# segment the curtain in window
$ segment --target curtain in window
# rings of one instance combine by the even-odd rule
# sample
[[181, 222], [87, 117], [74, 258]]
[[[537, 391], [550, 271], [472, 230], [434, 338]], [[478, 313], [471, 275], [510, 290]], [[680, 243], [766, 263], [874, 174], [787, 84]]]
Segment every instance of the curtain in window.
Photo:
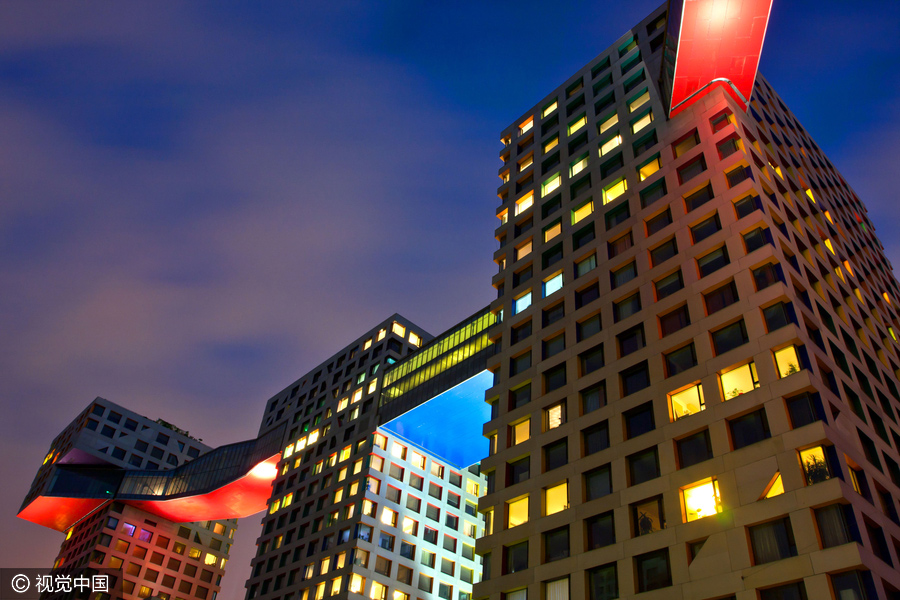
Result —
[[527, 589], [522, 589], [511, 592], [506, 593], [505, 596], [506, 600], [527, 600]]
[[815, 511], [818, 526], [822, 542], [823, 548], [828, 548], [848, 543], [852, 541], [845, 518], [842, 505], [836, 504], [830, 506], [824, 507]]
[[773, 522], [760, 525], [750, 528], [751, 541], [756, 564], [762, 564], [786, 558], [792, 555], [791, 546], [786, 524], [784, 520], [779, 520]]
[[568, 578], [564, 578], [546, 583], [546, 600], [569, 600], [569, 591]]

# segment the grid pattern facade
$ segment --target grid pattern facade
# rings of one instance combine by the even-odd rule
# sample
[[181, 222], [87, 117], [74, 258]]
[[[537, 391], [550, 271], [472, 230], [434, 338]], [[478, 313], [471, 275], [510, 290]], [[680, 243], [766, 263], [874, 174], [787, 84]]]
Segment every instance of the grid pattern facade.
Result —
[[[54, 563], [54, 568], [107, 568], [123, 570], [122, 599], [154, 596], [165, 600], [214, 599], [217, 595], [237, 523], [233, 520], [176, 524], [141, 510], [116, 502], [108, 502], [70, 528]], [[101, 398], [97, 398], [54, 440], [23, 505], [27, 504], [51, 484], [54, 463], [95, 464], [131, 469], [168, 470], [200, 456], [211, 450], [184, 431], [163, 422], [156, 422]]]
[[897, 312], [900, 290], [860, 201], [763, 78], [758, 78], [749, 111], [740, 111], [722, 90], [716, 90], [670, 121], [656, 88], [665, 18], [663, 6], [503, 132], [498, 239], [495, 312], [503, 318], [502, 351], [487, 361], [497, 383], [486, 395], [494, 411], [484, 430], [492, 452], [481, 464], [489, 488], [480, 502], [488, 533], [476, 545], [484, 560], [484, 582], [475, 587], [475, 597], [509, 600], [624, 597], [721, 599], [828, 598], [894, 598], [900, 586], [896, 565], [900, 564], [898, 389]]

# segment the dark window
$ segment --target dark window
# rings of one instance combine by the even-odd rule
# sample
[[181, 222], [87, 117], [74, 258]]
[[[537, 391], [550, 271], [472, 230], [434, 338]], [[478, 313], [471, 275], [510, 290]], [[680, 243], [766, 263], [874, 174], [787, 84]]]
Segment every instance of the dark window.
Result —
[[623, 154], [620, 152], [608, 160], [601, 164], [601, 177], [605, 179], [616, 172], [624, 166], [624, 161]]
[[802, 581], [771, 588], [759, 590], [760, 600], [807, 600], [807, 596], [805, 591], [805, 587]]
[[739, 299], [737, 290], [734, 281], [730, 282], [705, 294], [704, 298], [707, 314], [712, 314], [738, 301]]
[[545, 468], [544, 471], [546, 472], [567, 464], [568, 460], [567, 439], [563, 438], [556, 442], [543, 446]]
[[582, 376], [599, 369], [604, 366], [604, 362], [603, 345], [601, 344], [579, 354], [579, 362]]
[[654, 282], [656, 292], [657, 300], [661, 300], [670, 295], [684, 288], [684, 286], [682, 274], [680, 268], [678, 270]]
[[733, 448], [736, 450], [761, 441], [770, 437], [769, 429], [765, 413], [765, 409], [760, 409], [746, 415], [730, 420], [729, 425], [731, 433]]
[[614, 526], [613, 511], [608, 512], [585, 519], [585, 525], [587, 532], [587, 550], [591, 550], [607, 546], [615, 543], [615, 530]]
[[588, 586], [588, 600], [613, 600], [619, 598], [617, 582], [617, 577], [616, 562], [587, 570]]
[[673, 222], [670, 208], [668, 206], [664, 211], [648, 219], [645, 223], [648, 237], [660, 231]]
[[610, 444], [609, 439], [609, 429], [607, 420], [582, 430], [582, 436], [584, 447], [584, 455], [586, 456], [603, 450], [608, 448]]
[[555, 355], [564, 350], [566, 345], [565, 342], [565, 333], [561, 333], [558, 335], [542, 342], [543, 359], [546, 359]]
[[716, 213], [710, 217], [698, 223], [690, 228], [693, 242], [695, 244], [709, 237], [721, 229], [721, 225], [718, 214]]
[[542, 255], [542, 267], [545, 269], [554, 264], [563, 258], [563, 248], [562, 244], [557, 244], [557, 245], [544, 252]]
[[729, 125], [730, 121], [729, 114], [727, 108], [710, 119], [711, 126], [714, 133], [719, 131], [723, 129]]
[[655, 183], [650, 185], [640, 193], [641, 203], [642, 208], [645, 208], [650, 205], [661, 199], [666, 195], [667, 191], [664, 177]]
[[824, 411], [818, 393], [805, 392], [800, 395], [785, 399], [785, 401], [791, 421], [792, 428], [798, 428], [820, 420], [824, 421]]
[[711, 334], [715, 354], [719, 355], [747, 343], [748, 339], [745, 325], [743, 319], [716, 331]]
[[521, 284], [531, 279], [533, 274], [533, 269], [531, 265], [522, 270], [518, 272], [513, 274], [513, 287], [516, 287]]
[[784, 282], [782, 270], [780, 264], [776, 263], [768, 263], [752, 270], [752, 273], [757, 291], [764, 289], [778, 282]]
[[530, 402], [531, 398], [531, 386], [530, 383], [510, 391], [510, 410], [518, 408]]
[[611, 470], [609, 464], [584, 472], [584, 485], [586, 501], [590, 501], [607, 495], [612, 493]]
[[516, 375], [525, 371], [531, 367], [531, 352], [529, 351], [519, 356], [512, 358], [510, 361], [510, 375]]
[[545, 394], [562, 387], [566, 384], [566, 372], [565, 363], [563, 363], [545, 371], [543, 375]]
[[747, 196], [738, 200], [734, 203], [736, 214], [739, 219], [744, 217], [761, 208], [761, 204], [758, 196]]
[[677, 255], [678, 251], [677, 244], [674, 237], [669, 240], [650, 250], [650, 256], [651, 266], [655, 267], [661, 264], [667, 260]]
[[627, 220], [630, 216], [630, 208], [627, 202], [611, 210], [605, 214], [606, 229], [611, 230], [619, 224]]
[[601, 317], [600, 313], [598, 313], [576, 324], [576, 340], [579, 342], [584, 340], [600, 332], [601, 330]]
[[704, 155], [702, 153], [685, 164], [677, 170], [680, 183], [684, 183], [706, 171], [707, 167]]
[[713, 457], [711, 446], [710, 438], [708, 430], [704, 430], [676, 441], [676, 447], [678, 460], [680, 468], [686, 468], [709, 459]]
[[576, 309], [582, 307], [599, 298], [600, 294], [598, 285], [595, 283], [590, 286], [582, 290], [576, 291], [575, 296], [575, 303]]
[[748, 179], [752, 179], [752, 172], [750, 166], [742, 166], [726, 172], [726, 180], [729, 188], [733, 188]]
[[532, 322], [530, 318], [529, 320], [515, 327], [511, 328], [510, 344], [514, 344], [527, 338], [532, 334]]
[[592, 223], [573, 234], [573, 248], [577, 250], [595, 239], [595, 233], [594, 224]]
[[687, 305], [684, 305], [666, 314], [659, 317], [660, 328], [661, 336], [664, 337], [673, 333], [689, 325], [690, 323], [690, 317]]
[[655, 128], [641, 137], [633, 143], [633, 154], [636, 158], [657, 144], [658, 140], [657, 134]]
[[582, 405], [582, 413], [585, 414], [601, 408], [606, 405], [605, 386], [605, 382], [601, 382], [581, 391], [580, 393]]
[[745, 247], [748, 254], [765, 245], [772, 242], [770, 233], [767, 228], [760, 227], [742, 235], [744, 241]]
[[633, 239], [631, 231], [628, 231], [625, 235], [621, 236], [615, 240], [608, 242], [608, 255], [610, 259], [623, 253], [633, 246]]
[[754, 526], [748, 528], [754, 560], [754, 564], [759, 565], [798, 555], [789, 518], [785, 518]]
[[646, 388], [650, 385], [649, 369], [646, 360], [620, 372], [623, 394], [621, 395], [626, 396]]
[[664, 355], [667, 377], [673, 376], [697, 365], [697, 361], [695, 349], [692, 343]]
[[867, 587], [871, 589], [871, 586], [866, 584], [864, 579], [871, 576], [868, 572], [852, 571], [831, 575], [832, 586], [834, 590], [836, 598], [843, 599], [865, 600], [870, 597], [874, 599], [874, 589], [870, 592], [866, 592]]
[[697, 259], [697, 263], [701, 278], [707, 276], [730, 263], [726, 247], [722, 246]]
[[568, 557], [569, 555], [569, 530], [568, 525], [560, 528], [543, 533], [544, 543], [544, 562], [550, 562]]
[[649, 432], [655, 429], [655, 421], [653, 411], [653, 406], [652, 401], [626, 411], [623, 415], [627, 440]]
[[658, 454], [656, 446], [652, 447], [628, 456], [627, 460], [628, 464], [630, 485], [636, 485], [650, 480], [660, 476]]
[[666, 524], [664, 515], [662, 497], [658, 496], [631, 505], [631, 516], [633, 527], [633, 536], [637, 537], [665, 529]]
[[638, 592], [644, 592], [667, 587], [672, 585], [668, 548], [655, 551], [634, 557], [638, 588]]
[[563, 318], [565, 314], [564, 303], [561, 302], [542, 311], [542, 326], [546, 327], [555, 322]]
[[643, 325], [639, 324], [617, 335], [617, 339], [619, 350], [619, 356], [622, 357], [637, 351], [645, 346], [645, 339]]
[[705, 187], [685, 197], [684, 199], [687, 213], [699, 207], [713, 199], [714, 196], [711, 185], [708, 183]]
[[823, 549], [837, 546], [853, 542], [859, 539], [858, 529], [854, 515], [852, 505], [835, 504], [814, 510]]
[[720, 159], [723, 159], [738, 151], [740, 146], [737, 134], [733, 134], [716, 145]]
[[528, 546], [527, 541], [516, 544], [510, 546], [504, 547], [504, 553], [506, 559], [504, 573], [513, 573], [524, 570], [528, 568]]
[[513, 485], [526, 480], [530, 477], [530, 457], [524, 457], [524, 458], [514, 461], [508, 463], [508, 485]]
[[791, 303], [779, 302], [762, 310], [767, 329], [770, 332], [785, 326], [791, 323], [795, 322], [795, 315]]
[[641, 309], [640, 293], [636, 293], [614, 304], [613, 308], [614, 314], [614, 321], [618, 322], [627, 318], [639, 312]]

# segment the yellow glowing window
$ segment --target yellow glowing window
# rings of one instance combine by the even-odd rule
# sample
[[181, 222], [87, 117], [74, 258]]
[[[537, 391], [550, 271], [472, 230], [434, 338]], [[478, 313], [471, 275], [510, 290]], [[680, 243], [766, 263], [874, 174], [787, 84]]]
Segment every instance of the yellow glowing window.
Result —
[[888, 331], [894, 341], [897, 341], [897, 337], [892, 327], [888, 327]]
[[394, 442], [392, 446], [391, 454], [395, 457], [400, 459], [405, 460], [407, 452], [406, 446]]
[[831, 475], [824, 448], [820, 446], [815, 447], [800, 451], [800, 458], [802, 467], [805, 474], [808, 486], [830, 479]]
[[657, 172], [660, 168], [660, 159], [658, 155], [640, 167], [638, 170], [639, 177], [641, 181], [643, 181]]
[[348, 589], [352, 592], [361, 594], [363, 589], [365, 585], [365, 578], [355, 573], [351, 575], [350, 585]]
[[851, 482], [853, 488], [856, 493], [862, 495], [861, 487], [859, 482], [857, 470], [851, 467], [849, 471]]
[[528, 520], [528, 497], [526, 497], [507, 503], [508, 518], [507, 527], [510, 528], [526, 523]]
[[406, 330], [405, 326], [402, 325], [394, 321], [391, 328], [392, 332], [402, 338], [405, 337]]
[[391, 526], [396, 526], [398, 516], [396, 512], [390, 509], [385, 507], [382, 512], [381, 521], [384, 524]]
[[384, 339], [386, 335], [386, 329], [383, 329], [379, 330], [376, 337], [376, 341], [380, 341]]
[[334, 453], [329, 456], [327, 460], [327, 466], [331, 467], [332, 466], [336, 465], [337, 453]]
[[[342, 487], [335, 490], [333, 499], [333, 503], [337, 504], [338, 502], [342, 501], [342, 500], [344, 496], [344, 488]], [[342, 470], [346, 473], [346, 469]]]
[[316, 585], [316, 591], [315, 600], [324, 600], [326, 589], [326, 582], [322, 582]]
[[557, 220], [557, 222], [548, 227], [544, 231], [544, 242], [548, 242], [557, 236], [561, 233], [561, 222]]
[[543, 118], [550, 114], [558, 108], [558, 102], [554, 100], [554, 101], [543, 109], [542, 114], [542, 118]]
[[347, 408], [347, 407], [349, 403], [349, 397], [343, 397], [339, 402], [337, 410], [339, 412]]
[[409, 340], [410, 344], [417, 347], [422, 345], [422, 338], [414, 332], [411, 331], [409, 335]]
[[387, 439], [383, 434], [375, 433], [373, 437], [373, 444], [383, 450], [386, 450], [387, 443]]
[[763, 495], [763, 498], [771, 498], [780, 495], [784, 493], [784, 487], [782, 477], [780, 472], [776, 472], [775, 476], [767, 487]]
[[696, 384], [684, 390], [670, 395], [673, 416], [675, 420], [691, 415], [706, 409], [705, 406], [701, 384]]
[[568, 134], [570, 135], [579, 130], [585, 126], [587, 122], [586, 116], [583, 115], [568, 125]]
[[621, 145], [622, 141], [622, 137], [619, 133], [603, 143], [600, 147], [599, 152], [600, 156], [604, 156], [614, 149]]
[[528, 255], [532, 252], [532, 240], [528, 240], [526, 243], [519, 247], [515, 251], [515, 260], [518, 260]]
[[814, 197], [813, 194], [810, 189], [806, 189], [805, 192], [806, 194], [813, 203], [815, 203], [816, 202]]
[[829, 251], [834, 255], [835, 251], [831, 240], [827, 238], [824, 242]]
[[845, 260], [843, 263], [844, 267], [848, 272], [851, 276], [855, 276], [850, 263], [849, 261]]
[[831, 215], [829, 211], [826, 210], [824, 213], [826, 218], [830, 223], [834, 224], [834, 222]]
[[583, 171], [587, 167], [588, 163], [588, 157], [586, 154], [583, 158], [573, 163], [570, 167], [570, 176], [574, 176]]
[[479, 486], [477, 482], [469, 478], [466, 483], [466, 489], [467, 493], [473, 495], [477, 497], [479, 494]]
[[372, 343], [372, 339], [370, 338], [365, 341], [363, 345], [363, 350], [367, 350], [371, 347]]
[[363, 467], [363, 459], [359, 459], [356, 461], [354, 461], [353, 466], [353, 475], [357, 474], [361, 472]]
[[346, 563], [347, 552], [345, 551], [336, 555], [335, 560], [335, 569], [340, 569], [345, 567]]
[[332, 582], [330, 595], [333, 596], [339, 593], [340, 591], [342, 581], [342, 577], [338, 577], [334, 579], [333, 578]]
[[360, 388], [355, 391], [352, 397], [352, 403], [356, 403], [360, 401], [362, 396], [362, 388]]
[[635, 120], [632, 124], [632, 133], [636, 133], [641, 130], [647, 126], [651, 123], [653, 119], [652, 115], [652, 111], [648, 111], [648, 112], [639, 118]]
[[[372, 501], [368, 499], [364, 499], [362, 506], [362, 514], [368, 516], [373, 516], [376, 506]], [[372, 485], [368, 485], [369, 488], [371, 492]]]
[[359, 480], [356, 480], [350, 483], [348, 494], [350, 497], [354, 496], [358, 493], [359, 489]]
[[273, 514], [279, 510], [280, 508], [280, 500], [276, 499], [270, 506], [269, 510], [269, 514]]
[[560, 187], [561, 183], [561, 177], [559, 173], [555, 174], [543, 182], [541, 191], [542, 197], [546, 196], [554, 191]]
[[316, 442], [319, 438], [319, 431], [318, 429], [311, 431], [308, 437], [308, 444], [310, 445]]
[[637, 109], [645, 104], [649, 101], [649, 91], [643, 91], [645, 92], [633, 100], [629, 104], [629, 112], [633, 112]]
[[544, 143], [543, 148], [543, 152], [546, 153], [558, 146], [559, 139], [558, 135], [556, 135]]
[[415, 535], [417, 528], [417, 522], [409, 517], [404, 517], [402, 523], [402, 531], [408, 534]]
[[547, 409], [547, 425], [548, 429], [553, 429], [562, 425], [565, 419], [564, 406], [563, 404], [558, 404]]
[[835, 273], [841, 280], [841, 281], [845, 282], [846, 280], [844, 276], [843, 271], [840, 266], [839, 266], [834, 269]]
[[568, 495], [568, 490], [567, 481], [560, 484], [546, 489], [545, 492], [545, 515], [551, 515], [569, 508]]
[[282, 507], [283, 508], [288, 506], [292, 503], [293, 499], [293, 493], [288, 493], [284, 498], [281, 505]]
[[416, 452], [412, 452], [412, 456], [410, 462], [416, 467], [424, 470], [426, 461], [425, 456], [421, 454]]
[[503, 147], [508, 146], [511, 142], [511, 136], [508, 135], [502, 138], [501, 139], [501, 143], [505, 146]]
[[[293, 454], [294, 450], [294, 443], [287, 445], [283, 453], [283, 458], [287, 458], [291, 456]], [[45, 462], [46, 464], [46, 459]]]
[[204, 557], [204, 564], [207, 565], [215, 565], [218, 561], [218, 557], [210, 553], [206, 553]]
[[534, 155], [530, 155], [519, 162], [519, 172], [523, 171], [532, 165], [534, 161], [533, 156]]
[[376, 389], [377, 385], [377, 379], [370, 381], [370, 383], [368, 384], [366, 393], [369, 394], [373, 393]]
[[618, 124], [618, 114], [616, 113], [612, 115], [605, 121], [600, 125], [599, 130], [600, 134], [604, 133], [612, 127]]
[[298, 452], [302, 450], [306, 447], [307, 443], [307, 439], [308, 438], [304, 437], [300, 439], [295, 443], [295, 452]]
[[712, 479], [683, 488], [682, 492], [685, 522], [689, 522], [719, 513], [722, 510], [717, 480]]
[[887, 292], [883, 292], [882, 295], [885, 301], [889, 304], [891, 304], [891, 301], [889, 296]]
[[348, 459], [349, 459], [351, 452], [351, 446], [346, 446], [341, 450], [339, 460], [340, 461], [342, 462]]
[[328, 572], [330, 568], [331, 557], [324, 557], [320, 562], [320, 574], [324, 574]]
[[508, 221], [508, 212], [505, 208], [501, 213], [497, 215], [498, 217], [501, 221], [501, 225], [506, 224]]
[[515, 214], [518, 215], [522, 213], [533, 205], [534, 200], [534, 196], [533, 192], [530, 192], [524, 196], [516, 201]]
[[784, 377], [800, 371], [800, 361], [795, 346], [789, 346], [779, 350], [774, 353], [776, 364], [780, 377]]
[[512, 426], [512, 431], [513, 436], [512, 444], [516, 445], [528, 440], [530, 437], [530, 420], [526, 420], [522, 422]]
[[533, 117], [529, 117], [526, 121], [522, 122], [519, 126], [519, 136], [527, 132], [532, 129], [534, 122]]
[[594, 209], [592, 201], [589, 201], [572, 211], [572, 223], [573, 225], [579, 222], [591, 214], [592, 214]]
[[373, 581], [371, 585], [370, 596], [371, 600], [382, 600], [386, 598], [387, 594], [387, 589], [384, 585], [377, 581]]
[[725, 400], [729, 400], [759, 387], [759, 382], [754, 361], [720, 374], [720, 379]]
[[619, 178], [619, 179], [607, 185], [603, 190], [603, 203], [606, 204], [611, 202], [622, 195], [627, 191], [627, 184], [625, 178]]

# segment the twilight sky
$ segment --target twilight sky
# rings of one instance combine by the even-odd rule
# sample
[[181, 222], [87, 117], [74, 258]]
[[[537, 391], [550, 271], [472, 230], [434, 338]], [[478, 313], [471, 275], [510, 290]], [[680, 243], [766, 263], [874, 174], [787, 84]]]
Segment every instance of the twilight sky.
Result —
[[[153, 418], [164, 417], [214, 446], [255, 436], [265, 400], [380, 320], [397, 311], [435, 334], [490, 302], [500, 130], [603, 50], [658, 5], [658, 1], [602, 2], [389, 2], [41, 2], [9, 0], [0, 4], [0, 393], [4, 409], [0, 454], [4, 483], [0, 499], [0, 567], [50, 566], [63, 536], [14, 517], [52, 438], [98, 394]], [[900, 266], [900, 219], [895, 165], [900, 134], [900, 2], [776, 0], [760, 69], [866, 204], [891, 260]], [[240, 600], [259, 528], [257, 516], [241, 524], [221, 600]]]

